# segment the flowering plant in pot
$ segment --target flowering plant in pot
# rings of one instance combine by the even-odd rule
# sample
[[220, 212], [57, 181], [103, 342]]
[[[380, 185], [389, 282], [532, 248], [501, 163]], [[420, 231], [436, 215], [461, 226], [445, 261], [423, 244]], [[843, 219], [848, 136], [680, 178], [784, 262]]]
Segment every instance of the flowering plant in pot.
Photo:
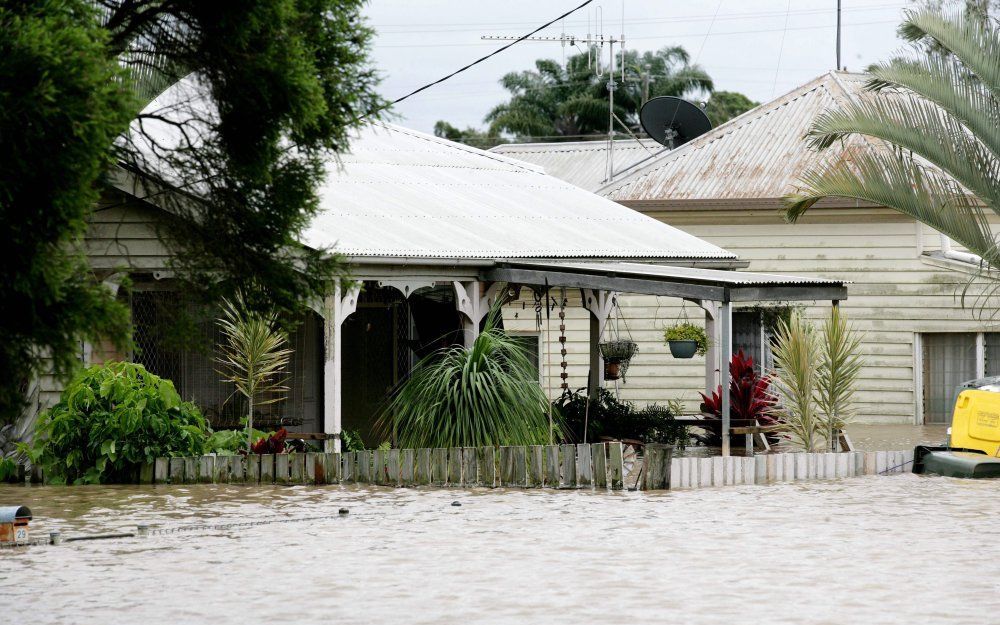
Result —
[[691, 323], [685, 321], [664, 328], [664, 340], [670, 349], [671, 354], [677, 358], [692, 358], [695, 354], [705, 355], [709, 345], [708, 337], [704, 329]]

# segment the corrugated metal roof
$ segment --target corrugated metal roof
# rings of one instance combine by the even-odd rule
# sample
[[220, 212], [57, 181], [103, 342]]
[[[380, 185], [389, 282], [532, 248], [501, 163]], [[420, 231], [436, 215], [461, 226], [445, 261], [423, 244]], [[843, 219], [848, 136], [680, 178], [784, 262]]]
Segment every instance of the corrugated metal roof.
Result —
[[360, 131], [336, 165], [331, 163], [328, 179], [320, 191], [320, 211], [304, 234], [304, 243], [314, 247], [328, 247], [348, 256], [363, 257], [467, 258], [474, 259], [526, 258], [593, 258], [736, 259], [733, 254], [675, 228], [544, 173], [534, 167], [506, 157], [389, 124], [377, 124]]
[[654, 278], [722, 286], [843, 286], [845, 281], [787, 275], [710, 269], [628, 262], [563, 262], [559, 261], [544, 263], [528, 261], [504, 262], [504, 266], [524, 268], [533, 268], [610, 275], [621, 277]]
[[817, 166], [828, 165], [848, 157], [851, 152], [870, 147], [863, 138], [851, 137], [834, 147], [818, 152], [809, 147], [804, 138], [816, 117], [828, 109], [836, 107], [861, 94], [865, 80], [863, 75], [844, 72], [829, 72], [771, 102], [759, 106], [733, 119], [677, 149], [662, 155], [622, 178], [604, 186], [596, 192], [618, 201], [673, 200], [702, 200], [780, 198], [792, 190], [803, 171]]
[[[510, 144], [498, 145], [489, 151], [541, 166], [546, 173], [588, 190], [594, 191], [607, 183], [607, 158], [608, 144], [606, 140], [590, 141]], [[651, 139], [635, 140], [615, 140], [613, 153], [616, 176], [621, 172], [665, 152], [665, 147]]]

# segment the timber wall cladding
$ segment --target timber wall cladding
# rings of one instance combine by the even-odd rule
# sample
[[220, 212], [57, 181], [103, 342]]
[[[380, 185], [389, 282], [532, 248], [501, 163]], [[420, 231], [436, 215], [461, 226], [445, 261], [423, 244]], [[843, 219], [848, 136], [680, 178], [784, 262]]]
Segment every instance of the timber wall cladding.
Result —
[[[916, 223], [888, 213], [877, 218], [872, 209], [864, 211], [814, 209], [797, 224], [784, 224], [776, 210], [758, 218], [741, 211], [647, 211], [647, 214], [734, 253], [750, 263], [748, 271], [848, 280], [849, 298], [840, 305], [862, 337], [861, 352], [864, 359], [856, 397], [857, 423], [913, 423], [916, 410], [913, 333], [930, 332], [980, 332], [984, 326], [959, 296], [970, 275], [928, 264], [917, 251], [932, 252], [939, 248], [938, 236], [923, 227], [919, 245]], [[643, 406], [679, 398], [689, 412], [698, 413], [705, 382], [704, 357], [698, 356], [688, 360], [672, 358], [662, 340], [663, 327], [684, 317], [679, 299], [623, 293], [620, 301], [624, 322], [619, 329], [639, 343], [639, 351], [628, 369], [627, 382], [617, 387], [622, 399]], [[560, 352], [558, 307], [547, 317], [543, 311], [539, 329], [529, 292], [504, 310], [505, 329], [541, 334], [541, 368], [552, 380], [546, 388], [551, 398], [559, 397]], [[579, 290], [567, 289], [566, 344], [570, 388], [586, 387], [589, 330], [587, 313], [580, 307]], [[805, 315], [816, 324], [829, 313], [829, 302], [802, 302]], [[684, 308], [691, 322], [702, 326], [704, 313], [690, 303]], [[552, 296], [558, 298], [559, 289], [553, 289]]]
[[[368, 450], [342, 453], [271, 454], [242, 456], [213, 456], [157, 458], [153, 464], [142, 466], [139, 482], [147, 483], [349, 484], [358, 483], [392, 486], [424, 486], [548, 488], [588, 488], [620, 490], [624, 488], [623, 450], [620, 442], [577, 445]], [[650, 445], [649, 457], [662, 458], [656, 463], [662, 467], [670, 452]], [[659, 477], [660, 488], [667, 488], [670, 468], [661, 468], [659, 475], [666, 471], [666, 479]]]

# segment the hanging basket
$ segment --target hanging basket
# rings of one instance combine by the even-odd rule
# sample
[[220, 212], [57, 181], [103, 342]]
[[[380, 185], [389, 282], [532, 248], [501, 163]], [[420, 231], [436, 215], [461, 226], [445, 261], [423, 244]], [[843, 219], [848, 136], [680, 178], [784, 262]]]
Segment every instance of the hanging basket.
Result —
[[694, 357], [698, 350], [698, 343], [694, 340], [672, 340], [667, 341], [670, 352], [673, 357], [681, 359], [689, 359]]
[[616, 380], [624, 378], [631, 360], [638, 351], [638, 346], [634, 341], [621, 339], [604, 342], [599, 344], [599, 348], [604, 364], [604, 376], [606, 380]]

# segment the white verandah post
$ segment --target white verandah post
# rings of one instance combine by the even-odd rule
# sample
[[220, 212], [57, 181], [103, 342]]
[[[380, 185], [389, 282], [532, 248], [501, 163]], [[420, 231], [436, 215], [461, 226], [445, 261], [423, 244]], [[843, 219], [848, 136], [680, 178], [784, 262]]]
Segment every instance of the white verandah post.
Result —
[[341, 328], [345, 319], [356, 310], [361, 285], [357, 284], [343, 292], [339, 285], [334, 289], [334, 293], [326, 297], [323, 307], [324, 331], [324, 393], [323, 432], [331, 437], [324, 441], [324, 452], [341, 452], [340, 436], [342, 429], [342, 339]]
[[456, 310], [460, 313], [462, 324], [463, 343], [466, 348], [471, 347], [480, 333], [480, 325], [483, 319], [490, 311], [495, 299], [498, 295], [501, 284], [497, 282], [492, 283], [484, 292], [482, 288], [482, 282], [478, 281], [465, 282], [453, 281]]
[[731, 374], [729, 364], [732, 351], [732, 309], [730, 301], [722, 301], [720, 308], [721, 340], [720, 350], [721, 352], [720, 375], [722, 390], [721, 394], [722, 430], [722, 456], [730, 456], [730, 445], [731, 403], [730, 394]]
[[591, 397], [596, 396], [598, 389], [602, 387], [604, 380], [604, 371], [601, 358], [599, 345], [617, 293], [590, 289], [581, 289], [581, 296], [583, 305], [589, 312], [589, 373], [588, 386]]

